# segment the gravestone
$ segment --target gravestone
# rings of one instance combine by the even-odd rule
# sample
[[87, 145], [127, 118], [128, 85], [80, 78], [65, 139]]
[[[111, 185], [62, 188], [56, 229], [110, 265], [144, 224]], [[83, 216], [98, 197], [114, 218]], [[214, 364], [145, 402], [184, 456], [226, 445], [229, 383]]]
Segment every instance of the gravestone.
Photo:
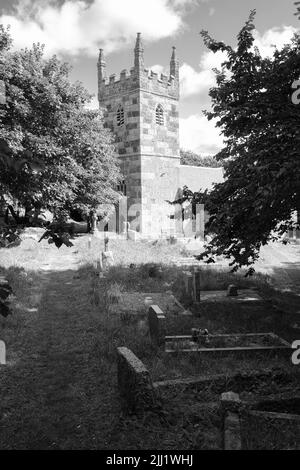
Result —
[[195, 269], [194, 272], [194, 301], [196, 302], [200, 302], [200, 271]]
[[97, 214], [95, 210], [92, 210], [90, 214], [90, 221], [91, 229], [91, 233], [93, 233], [97, 232], [97, 223], [98, 219]]
[[183, 271], [183, 280], [184, 284], [183, 291], [185, 297], [188, 298], [194, 299], [194, 291], [193, 274], [189, 271]]
[[125, 347], [117, 347], [118, 367], [118, 385], [123, 405], [129, 412], [140, 412], [149, 409], [153, 409], [156, 404], [156, 397], [152, 381], [148, 370], [142, 362], [136, 357], [132, 351]]
[[103, 272], [103, 265], [102, 252], [101, 252], [98, 259], [97, 258], [96, 265], [96, 269], [98, 274], [100, 275], [101, 272]]
[[228, 286], [227, 292], [227, 296], [231, 297], [234, 296], [238, 296], [238, 290], [236, 285], [232, 284]]
[[102, 260], [103, 268], [106, 268], [114, 265], [114, 260], [113, 253], [110, 251], [105, 251], [103, 252], [102, 253]]
[[5, 365], [6, 363], [6, 347], [4, 341], [0, 340], [0, 365]]
[[148, 296], [145, 299], [144, 303], [147, 311], [148, 311], [149, 307], [153, 304], [153, 300], [152, 297]]
[[239, 411], [239, 410], [241, 406], [241, 402], [240, 398], [238, 394], [232, 391], [228, 391], [221, 394], [221, 408], [223, 412], [228, 411], [235, 412]]
[[221, 400], [220, 404], [221, 412], [223, 415], [223, 444], [224, 450], [241, 450], [242, 446], [241, 437], [241, 427], [240, 418], [239, 414], [241, 409], [242, 403], [238, 394], [232, 391], [228, 391], [221, 394]]
[[148, 319], [150, 336], [153, 343], [154, 344], [159, 347], [165, 345], [165, 316], [160, 308], [156, 305], [150, 305], [148, 312]]

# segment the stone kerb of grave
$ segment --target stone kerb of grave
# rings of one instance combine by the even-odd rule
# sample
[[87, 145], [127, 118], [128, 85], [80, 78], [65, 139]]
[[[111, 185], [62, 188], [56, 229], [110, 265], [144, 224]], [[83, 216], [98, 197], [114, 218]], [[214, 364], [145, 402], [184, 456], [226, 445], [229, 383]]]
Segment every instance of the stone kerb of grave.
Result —
[[4, 341], [0, 340], [0, 365], [5, 365], [6, 363], [6, 347]]
[[165, 347], [166, 325], [165, 327], [166, 318], [164, 314], [160, 308], [156, 305], [150, 305], [148, 312], [148, 316], [149, 330], [152, 343], [158, 347]]
[[157, 398], [153, 385], [149, 371], [141, 361], [136, 357], [132, 351], [125, 347], [117, 347], [118, 365], [118, 385], [123, 407], [132, 412], [138, 412], [151, 409], [156, 406]]
[[217, 357], [222, 357], [229, 354], [235, 357], [253, 356], [265, 354], [283, 355], [283, 357], [291, 356], [291, 346], [289, 343], [272, 332], [268, 333], [224, 334], [207, 334], [204, 329], [198, 337], [197, 329], [192, 329], [192, 335], [187, 335], [165, 336], [165, 352], [172, 354], [176, 353], [193, 354], [204, 354]]

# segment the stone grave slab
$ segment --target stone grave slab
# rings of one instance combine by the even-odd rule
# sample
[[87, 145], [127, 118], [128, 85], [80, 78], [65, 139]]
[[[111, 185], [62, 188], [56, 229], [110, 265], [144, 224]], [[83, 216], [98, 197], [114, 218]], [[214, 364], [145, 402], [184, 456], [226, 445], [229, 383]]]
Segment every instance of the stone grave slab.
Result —
[[154, 293], [138, 292], [125, 292], [127, 291], [121, 293], [121, 297], [120, 302], [116, 304], [111, 306], [111, 313], [133, 315], [143, 314], [146, 315], [148, 311], [149, 305], [159, 305], [159, 306], [165, 314], [178, 314], [183, 312], [183, 308], [173, 295], [172, 293], [166, 293], [158, 292]]
[[244, 304], [248, 305], [259, 304], [265, 303], [263, 299], [256, 290], [252, 289], [238, 289], [238, 296], [228, 296], [226, 290], [204, 291], [200, 292], [200, 304], [207, 303], [216, 303], [221, 302], [233, 304]]

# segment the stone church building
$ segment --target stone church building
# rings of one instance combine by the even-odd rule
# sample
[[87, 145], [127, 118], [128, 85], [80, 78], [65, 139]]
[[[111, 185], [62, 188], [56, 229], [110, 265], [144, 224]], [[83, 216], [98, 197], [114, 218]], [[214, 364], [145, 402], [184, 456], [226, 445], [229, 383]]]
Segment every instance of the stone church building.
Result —
[[[127, 218], [132, 229], [146, 236], [181, 235], [187, 236], [191, 228], [191, 216], [184, 216], [189, 213], [184, 208], [170, 205], [165, 201], [173, 201], [179, 197], [182, 189], [185, 185], [194, 191], [201, 189], [211, 188], [213, 183], [221, 182], [223, 178], [223, 169], [180, 165], [179, 120], [179, 63], [173, 46], [168, 75], [158, 74], [146, 68], [144, 62], [144, 51], [140, 33], [138, 33], [134, 50], [134, 65], [129, 72], [122, 70], [118, 79], [115, 74], [106, 77], [106, 64], [102, 49], [100, 49], [98, 63], [98, 94], [99, 106], [103, 109], [105, 126], [111, 130], [115, 136], [115, 143], [124, 180], [119, 184], [120, 198], [119, 206], [116, 210], [116, 230], [121, 232], [121, 226]], [[200, 207], [199, 216], [203, 224], [204, 212]]]

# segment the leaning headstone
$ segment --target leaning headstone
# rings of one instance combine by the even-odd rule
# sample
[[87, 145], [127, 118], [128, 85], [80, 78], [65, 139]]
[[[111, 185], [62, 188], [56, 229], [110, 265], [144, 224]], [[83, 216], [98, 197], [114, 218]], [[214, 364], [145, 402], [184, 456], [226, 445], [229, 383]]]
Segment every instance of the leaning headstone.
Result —
[[141, 412], [154, 408], [156, 404], [156, 397], [152, 381], [149, 372], [143, 363], [134, 355], [132, 351], [125, 347], [117, 347], [118, 361], [118, 385], [123, 405], [129, 412]]
[[6, 347], [4, 341], [0, 340], [0, 363], [1, 365], [5, 365], [6, 363]]
[[150, 305], [148, 312], [148, 319], [150, 336], [153, 344], [160, 347], [165, 345], [165, 337], [166, 333], [165, 324], [165, 316], [160, 308], [156, 305]]

